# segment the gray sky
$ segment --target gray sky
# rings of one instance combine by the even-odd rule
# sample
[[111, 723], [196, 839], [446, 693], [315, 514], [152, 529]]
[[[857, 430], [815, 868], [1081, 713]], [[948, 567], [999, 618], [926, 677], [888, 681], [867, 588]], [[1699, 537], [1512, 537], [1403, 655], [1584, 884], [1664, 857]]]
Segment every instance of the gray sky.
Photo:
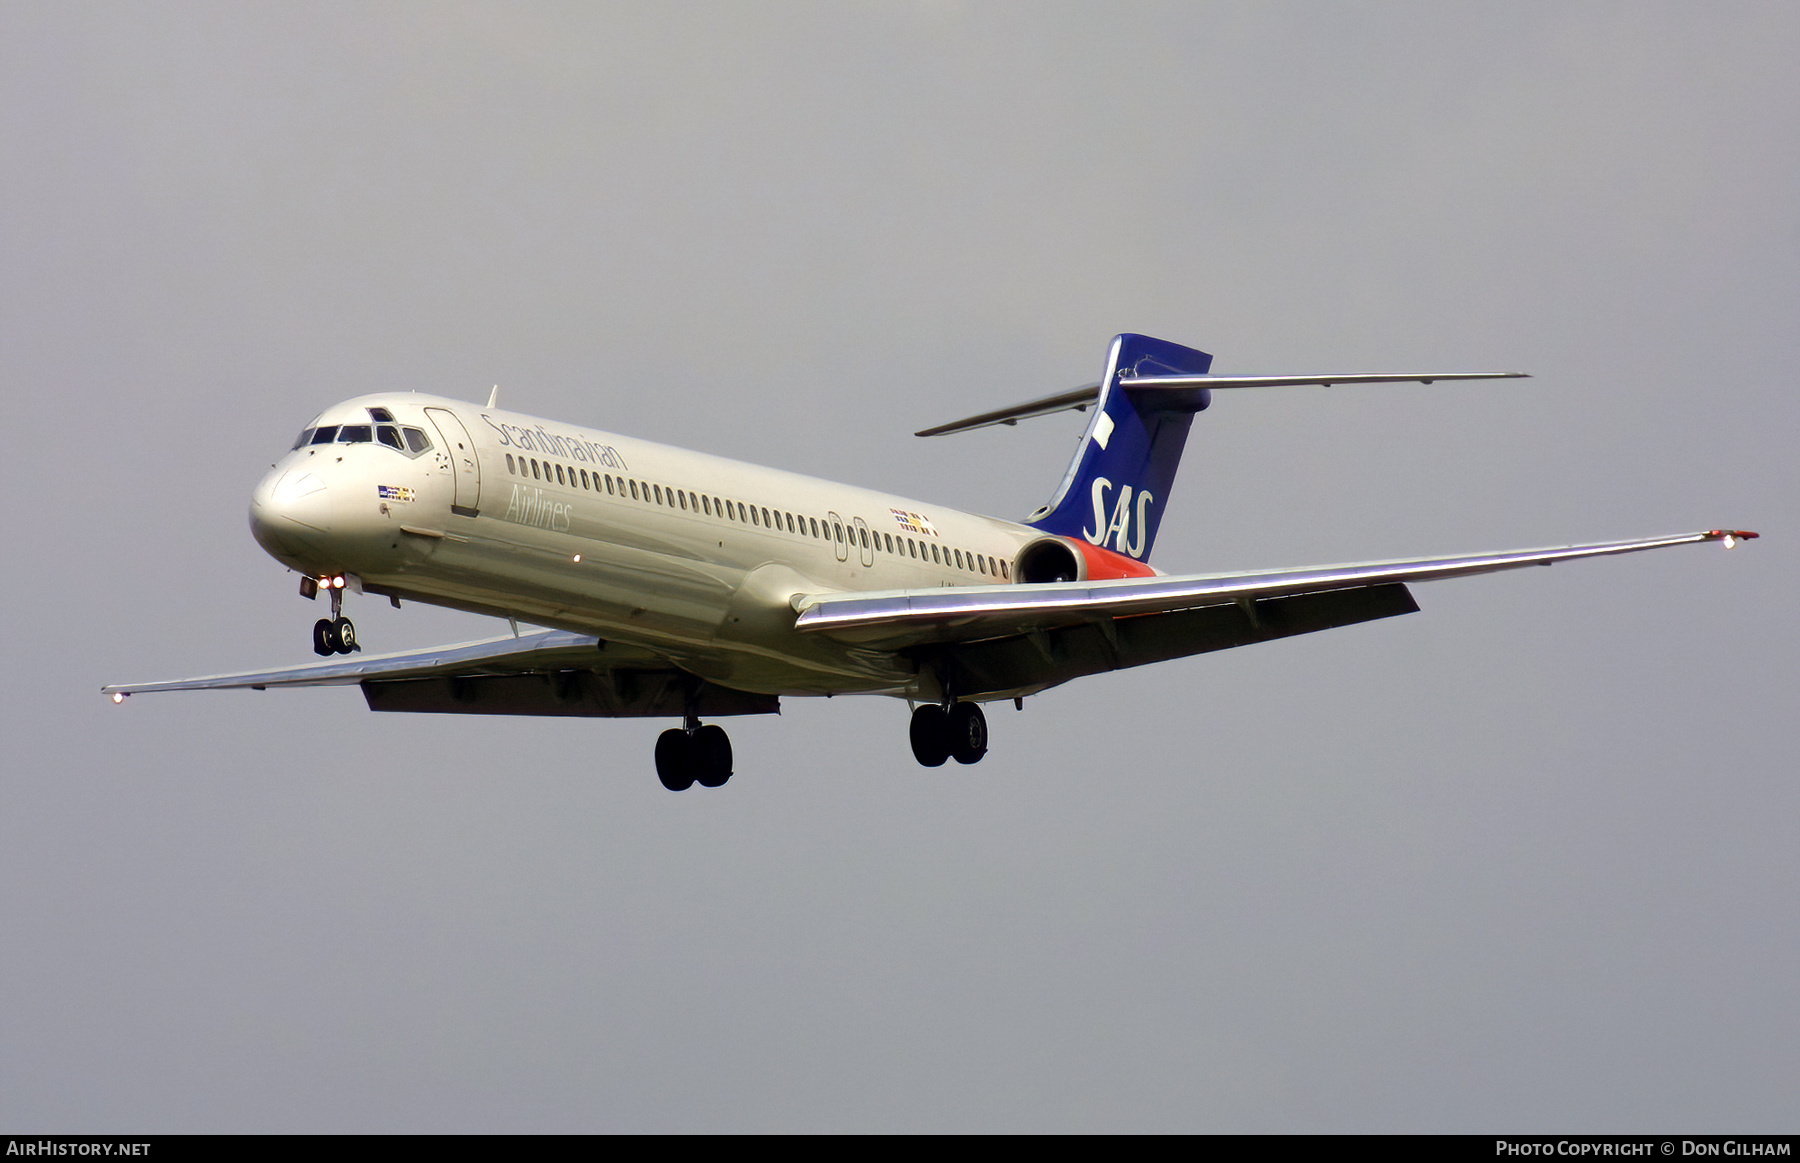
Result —
[[[1800, 266], [1800, 9], [1791, 4], [85, 4], [0, 4], [0, 351], [8, 544], [0, 867], [0, 1130], [1586, 1130], [1793, 1131], [1800, 1074], [1800, 780], [1796, 780], [1796, 276]], [[649, 763], [658, 723], [370, 715], [354, 690], [101, 699], [100, 684], [303, 661], [315, 612], [245, 528], [250, 486], [320, 407], [366, 391], [413, 388], [478, 399], [497, 381], [509, 407], [1016, 518], [1048, 496], [1080, 431], [1076, 416], [922, 442], [912, 429], [1089, 381], [1121, 329], [1207, 348], [1222, 372], [1519, 368], [1528, 382], [1233, 394], [1198, 420], [1156, 551], [1165, 570], [1300, 565], [1747, 526], [1766, 539], [1731, 555], [1705, 547], [1415, 588], [1422, 614], [1079, 682], [992, 715], [993, 752], [977, 769], [916, 767], [902, 703], [810, 700], [732, 726], [740, 775], [722, 792], [667, 794]], [[350, 609], [370, 650], [483, 636], [493, 621], [369, 600]]]

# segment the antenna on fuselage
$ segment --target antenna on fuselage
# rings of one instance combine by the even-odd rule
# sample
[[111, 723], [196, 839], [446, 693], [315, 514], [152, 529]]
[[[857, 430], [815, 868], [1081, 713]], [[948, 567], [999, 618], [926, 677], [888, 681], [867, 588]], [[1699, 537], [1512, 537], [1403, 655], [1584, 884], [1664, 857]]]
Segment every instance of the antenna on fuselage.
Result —
[[491, 409], [497, 407], [498, 392], [499, 390], [497, 384], [493, 386], [488, 402], [486, 406]]

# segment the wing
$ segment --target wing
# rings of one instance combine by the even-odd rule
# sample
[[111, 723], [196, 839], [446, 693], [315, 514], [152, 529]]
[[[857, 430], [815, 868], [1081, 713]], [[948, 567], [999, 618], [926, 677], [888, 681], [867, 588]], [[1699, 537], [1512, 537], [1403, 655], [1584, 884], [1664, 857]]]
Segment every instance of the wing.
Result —
[[157, 682], [109, 685], [102, 689], [118, 702], [135, 693], [221, 689], [358, 685], [371, 710], [473, 714], [612, 717], [705, 715], [715, 716], [778, 713], [778, 698], [719, 686], [655, 656], [574, 632], [552, 630], [406, 652], [313, 663], [283, 669]]
[[437, 677], [509, 674], [595, 664], [598, 638], [564, 631], [546, 631], [515, 637], [503, 637], [413, 651], [318, 662], [284, 669], [210, 676], [181, 680], [119, 684], [103, 687], [103, 693], [119, 697], [140, 693], [218, 689], [354, 685], [373, 680], [405, 680]]
[[1388, 587], [1701, 542], [1718, 541], [1730, 546], [1758, 535], [1747, 531], [1711, 530], [1666, 537], [1455, 557], [1345, 564], [1290, 570], [1123, 579], [1091, 582], [942, 588], [855, 594], [808, 595], [795, 600], [798, 629], [845, 641], [894, 648], [970, 641], [1040, 632], [1063, 626], [1163, 615], [1209, 607], [1236, 607], [1254, 628], [1260, 604], [1305, 595]]

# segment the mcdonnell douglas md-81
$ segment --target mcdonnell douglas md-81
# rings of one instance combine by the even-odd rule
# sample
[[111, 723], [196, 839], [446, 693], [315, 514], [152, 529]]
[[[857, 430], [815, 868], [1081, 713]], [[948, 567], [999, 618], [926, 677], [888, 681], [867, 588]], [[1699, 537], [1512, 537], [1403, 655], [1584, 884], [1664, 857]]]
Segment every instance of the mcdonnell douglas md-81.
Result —
[[[359, 396], [320, 413], [252, 492], [251, 532], [268, 553], [301, 575], [301, 596], [329, 595], [331, 615], [313, 626], [313, 649], [327, 661], [267, 671], [103, 688], [116, 699], [147, 691], [358, 684], [373, 711], [680, 718], [655, 744], [655, 767], [666, 788], [719, 787], [732, 776], [732, 749], [724, 729], [701, 719], [778, 711], [780, 697], [864, 693], [907, 699], [912, 752], [923, 766], [980, 761], [989, 741], [982, 703], [1022, 698], [1083, 676], [1417, 611], [1408, 584], [1698, 542], [1736, 543], [1757, 533], [1717, 529], [1663, 537], [1487, 554], [1223, 574], [1165, 574], [1148, 564], [1191, 422], [1221, 388], [1515, 378], [1519, 373], [1211, 376], [1209, 353], [1128, 333], [1115, 338], [1100, 382], [917, 433], [932, 436], [1070, 410], [1092, 410], [1082, 442], [1050, 501], [1022, 521], [1003, 520], [532, 417], [414, 392]], [[510, 635], [423, 651], [358, 657], [360, 643], [342, 607], [345, 589], [508, 618]], [[549, 629], [520, 634], [519, 620]]]

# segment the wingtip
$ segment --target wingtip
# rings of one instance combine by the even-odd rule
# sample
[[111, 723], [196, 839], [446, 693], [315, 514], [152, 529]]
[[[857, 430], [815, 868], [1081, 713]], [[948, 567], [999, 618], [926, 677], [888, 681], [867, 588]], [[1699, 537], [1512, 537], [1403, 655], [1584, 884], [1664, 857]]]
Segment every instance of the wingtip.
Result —
[[1713, 529], [1707, 531], [1704, 536], [1709, 540], [1723, 542], [1726, 548], [1732, 548], [1740, 542], [1760, 538], [1760, 533], [1753, 531], [1743, 530]]

